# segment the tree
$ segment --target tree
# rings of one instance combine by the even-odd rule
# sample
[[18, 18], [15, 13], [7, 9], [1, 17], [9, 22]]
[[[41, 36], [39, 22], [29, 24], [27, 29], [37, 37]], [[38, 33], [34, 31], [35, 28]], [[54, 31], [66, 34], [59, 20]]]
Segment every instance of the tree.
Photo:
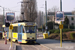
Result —
[[68, 20], [67, 15], [64, 20], [64, 25], [68, 25], [68, 29], [69, 27], [69, 18]]
[[20, 20], [23, 20], [23, 16], [21, 14], [20, 16]]
[[[59, 11], [59, 8], [56, 6], [54, 6], [50, 9], [48, 9], [48, 12], [54, 12]], [[53, 26], [53, 30], [54, 28], [55, 18], [55, 14], [54, 16]]]
[[54, 12], [59, 11], [59, 8], [57, 6], [53, 6], [51, 9], [48, 9], [48, 12]]
[[53, 22], [47, 22], [48, 30], [54, 29], [53, 28]]
[[[24, 16], [25, 20], [31, 21], [31, 22], [35, 21], [35, 20], [37, 17], [37, 9], [36, 0], [28, 0], [28, 2], [29, 3], [23, 3], [23, 8], [24, 6], [23, 12], [24, 10]], [[27, 0], [23, 0], [23, 2], [26, 2]]]
[[39, 11], [37, 16], [39, 17], [36, 18], [36, 22], [39, 28], [40, 27], [44, 24], [44, 19], [43, 12], [41, 11]]
[[68, 25], [69, 24], [69, 20], [66, 15], [64, 22], [64, 24]]
[[20, 20], [19, 16], [16, 16], [15, 19], [16, 21]]

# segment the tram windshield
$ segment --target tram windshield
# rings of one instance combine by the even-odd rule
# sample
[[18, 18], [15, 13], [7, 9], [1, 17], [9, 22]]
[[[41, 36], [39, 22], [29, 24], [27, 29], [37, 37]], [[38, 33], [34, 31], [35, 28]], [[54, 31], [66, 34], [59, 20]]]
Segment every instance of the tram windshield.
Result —
[[36, 27], [34, 26], [30, 26], [32, 27], [25, 26], [26, 33], [35, 33], [36, 29]]

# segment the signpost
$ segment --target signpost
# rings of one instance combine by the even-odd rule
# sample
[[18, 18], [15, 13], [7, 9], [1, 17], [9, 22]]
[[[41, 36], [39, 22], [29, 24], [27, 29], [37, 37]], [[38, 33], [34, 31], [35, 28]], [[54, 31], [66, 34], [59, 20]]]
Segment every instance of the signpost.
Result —
[[7, 22], [11, 23], [9, 27], [9, 28], [11, 32], [11, 48], [12, 46], [12, 31], [13, 27], [12, 22], [13, 22], [15, 17], [15, 13], [8, 13], [10, 12], [6, 13], [6, 22]]
[[13, 25], [12, 24], [8, 27], [12, 30], [13, 29]]
[[59, 28], [62, 29], [63, 29], [63, 25], [59, 25]]
[[60, 32], [60, 45], [62, 48], [62, 30], [63, 28], [62, 21], [64, 21], [64, 12], [60, 11], [58, 12], [56, 12], [55, 15], [55, 19], [56, 21], [60, 21], [60, 26], [59, 24]]
[[10, 23], [14, 21], [15, 15], [15, 13], [9, 12], [7, 13], [6, 14], [6, 22], [10, 22]]
[[59, 11], [55, 13], [55, 20], [58, 21], [64, 21], [64, 12]]

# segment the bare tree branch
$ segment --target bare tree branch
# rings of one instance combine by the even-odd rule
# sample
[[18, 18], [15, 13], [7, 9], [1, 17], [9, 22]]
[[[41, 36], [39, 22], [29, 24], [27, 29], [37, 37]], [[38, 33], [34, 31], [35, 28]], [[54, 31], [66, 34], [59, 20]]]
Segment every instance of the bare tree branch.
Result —
[[25, 20], [31, 21], [31, 22], [35, 21], [35, 20], [37, 17], [37, 11], [36, 6], [37, 8], [36, 1], [37, 0], [22, 0], [25, 2], [25, 1], [29, 1], [29, 3], [22, 3], [24, 4], [24, 11], [23, 9], [24, 13], [24, 16]]

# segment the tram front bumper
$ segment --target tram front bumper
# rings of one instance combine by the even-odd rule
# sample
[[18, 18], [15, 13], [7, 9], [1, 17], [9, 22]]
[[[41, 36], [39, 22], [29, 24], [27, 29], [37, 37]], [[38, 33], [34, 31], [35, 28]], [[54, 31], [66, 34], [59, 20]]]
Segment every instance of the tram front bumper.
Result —
[[27, 41], [37, 41], [35, 40], [24, 40]]

